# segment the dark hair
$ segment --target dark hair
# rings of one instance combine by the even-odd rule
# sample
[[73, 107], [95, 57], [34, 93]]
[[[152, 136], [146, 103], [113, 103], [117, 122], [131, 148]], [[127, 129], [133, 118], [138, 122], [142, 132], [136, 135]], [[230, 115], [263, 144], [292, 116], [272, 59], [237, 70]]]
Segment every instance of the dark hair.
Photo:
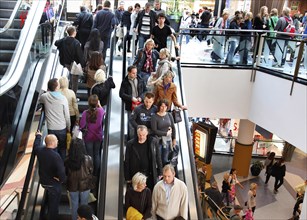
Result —
[[102, 4], [98, 4], [96, 8], [96, 11], [102, 10], [103, 8]]
[[166, 99], [162, 99], [157, 103], [158, 111], [163, 103], [164, 104], [167, 106], [169, 105], [169, 101]]
[[86, 11], [87, 11], [86, 7], [84, 6], [80, 6], [80, 10], [81, 12]]
[[133, 7], [131, 6], [128, 7], [128, 11], [130, 14], [133, 10]]
[[234, 169], [233, 167], [230, 171], [230, 174], [234, 174], [232, 173], [237, 170], [235, 168]]
[[78, 216], [82, 218], [85, 218], [87, 220], [92, 220], [93, 218], [92, 219], [93, 212], [92, 208], [88, 205], [81, 205], [77, 210]]
[[98, 51], [100, 46], [101, 38], [99, 30], [97, 28], [93, 28], [91, 31], [88, 39], [89, 43], [89, 50], [96, 51]]
[[140, 7], [139, 8], [141, 7], [139, 3], [137, 3], [134, 5], [134, 8]]
[[269, 156], [268, 157], [269, 160], [273, 160], [275, 157], [275, 152], [270, 152]]
[[166, 18], [166, 15], [163, 13], [159, 13], [158, 16], [159, 19], [161, 17]]
[[58, 85], [58, 79], [56, 78], [52, 78], [54, 79], [50, 79], [48, 82], [48, 90], [51, 91], [55, 91]]
[[133, 68], [134, 69], [137, 69], [137, 67], [133, 65], [132, 65], [127, 68], [127, 72], [131, 72]]
[[145, 93], [144, 97], [146, 97], [150, 99], [155, 97], [154, 93], [148, 92], [146, 93]]
[[110, 8], [111, 6], [111, 5], [110, 1], [106, 0], [103, 5], [105, 7], [106, 7]]
[[101, 65], [103, 65], [104, 61], [103, 63], [103, 57], [101, 53], [97, 51], [93, 51], [91, 54], [91, 56], [89, 60], [89, 69], [94, 70], [98, 70]]
[[65, 167], [69, 168], [70, 170], [74, 170], [74, 171], [82, 169], [81, 168], [81, 166], [85, 158], [86, 157], [84, 157], [86, 153], [85, 148], [84, 141], [78, 138], [74, 138], [71, 142], [69, 152], [69, 156], [67, 160], [65, 162]]
[[86, 121], [88, 122], [95, 123], [97, 118], [97, 108], [98, 102], [99, 100], [97, 95], [95, 94], [92, 95], [88, 98], [88, 102], [89, 108], [86, 115]]

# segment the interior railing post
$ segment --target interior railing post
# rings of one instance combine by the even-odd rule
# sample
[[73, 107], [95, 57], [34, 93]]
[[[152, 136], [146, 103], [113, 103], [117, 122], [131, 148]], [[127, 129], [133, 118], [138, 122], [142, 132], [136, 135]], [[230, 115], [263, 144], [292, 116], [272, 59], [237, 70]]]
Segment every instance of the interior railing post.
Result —
[[[296, 64], [294, 72], [294, 74], [293, 78], [290, 92], [290, 96], [292, 96], [294, 85], [294, 83], [297, 79], [299, 71], [300, 66], [300, 62], [302, 58], [304, 50], [304, 44], [307, 43], [307, 39], [303, 39], [305, 40], [302, 40], [299, 48], [299, 51]], [[305, 52], [306, 54], [306, 51]]]

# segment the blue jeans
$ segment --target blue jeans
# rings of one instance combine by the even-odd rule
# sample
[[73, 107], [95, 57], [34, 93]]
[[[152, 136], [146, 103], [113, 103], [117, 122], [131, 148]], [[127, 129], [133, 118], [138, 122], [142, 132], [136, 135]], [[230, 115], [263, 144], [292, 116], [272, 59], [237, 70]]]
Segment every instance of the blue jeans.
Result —
[[47, 204], [48, 210], [47, 219], [49, 220], [58, 219], [59, 207], [61, 196], [62, 191], [61, 188], [61, 184], [58, 184], [50, 186], [45, 185], [41, 185], [45, 188], [47, 197]]
[[58, 143], [57, 150], [61, 157], [63, 161], [65, 160], [66, 156], [67, 143], [66, 142], [67, 134], [67, 130], [66, 128], [62, 130], [52, 130], [48, 129], [48, 134], [53, 134], [57, 137], [58, 141]]
[[99, 175], [99, 171], [101, 158], [100, 149], [102, 142], [100, 141], [95, 141], [93, 142], [85, 142], [86, 150], [87, 150], [87, 154], [92, 157], [94, 166], [93, 176], [98, 176]]
[[152, 73], [149, 73], [141, 71], [139, 75], [140, 75], [146, 85], [147, 85], [147, 82], [151, 74]]
[[150, 38], [150, 35], [146, 35], [139, 33], [138, 37], [139, 43], [139, 49], [144, 47], [144, 44], [146, 41], [147, 40]]
[[71, 201], [71, 206], [72, 220], [77, 220], [77, 210], [80, 205], [87, 205], [88, 203], [88, 201], [90, 190], [87, 190], [82, 192], [78, 191], [74, 192], [69, 192]]
[[227, 59], [226, 59], [228, 64], [233, 64], [234, 53], [236, 48], [236, 41], [229, 41], [229, 51], [227, 55]]
[[[179, 41], [180, 42], [181, 41], [182, 43], [182, 39], [184, 35], [186, 39], [186, 44], [188, 44], [190, 39], [190, 35], [188, 34], [180, 34]], [[182, 33], [190, 33], [190, 30], [182, 30]]]

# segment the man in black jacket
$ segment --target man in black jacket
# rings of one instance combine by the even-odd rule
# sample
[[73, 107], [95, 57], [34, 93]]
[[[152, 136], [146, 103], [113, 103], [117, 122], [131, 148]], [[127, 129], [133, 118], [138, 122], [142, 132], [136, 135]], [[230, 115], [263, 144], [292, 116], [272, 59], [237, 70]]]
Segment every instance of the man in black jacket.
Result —
[[62, 191], [61, 184], [66, 181], [65, 169], [63, 160], [58, 153], [53, 149], [57, 148], [58, 141], [55, 135], [51, 134], [46, 136], [45, 141], [47, 147], [41, 147], [41, 141], [42, 135], [38, 130], [36, 133], [36, 138], [33, 147], [34, 151], [37, 156], [39, 165], [39, 169], [40, 183], [45, 189], [47, 193], [47, 202], [48, 210], [47, 219], [49, 220], [58, 219], [59, 205]]
[[[73, 25], [67, 28], [67, 30], [68, 36], [56, 41], [55, 44], [57, 47], [59, 51], [60, 61], [60, 63], [70, 71], [71, 71], [72, 64], [74, 61], [78, 64], [79, 62], [84, 69], [85, 66], [85, 61], [83, 55], [83, 54], [80, 43], [77, 39], [75, 39], [77, 32], [76, 33], [76, 29]], [[78, 75], [72, 75], [70, 72], [70, 88], [76, 93], [77, 93], [78, 87]]]
[[[119, 95], [122, 100], [125, 104], [125, 110], [127, 111], [128, 117], [129, 119], [131, 116], [131, 111], [138, 105], [143, 101], [144, 91], [145, 93], [146, 88], [145, 84], [142, 78], [138, 75], [137, 74], [137, 67], [135, 66], [129, 66], [127, 69], [128, 73], [126, 77], [124, 79], [121, 84]], [[130, 124], [128, 122], [128, 140], [132, 138], [133, 138], [134, 130]]]
[[82, 46], [82, 50], [84, 50], [84, 46], [90, 34], [92, 26], [93, 26], [93, 16], [92, 14], [88, 12], [87, 8], [85, 6], [81, 6], [80, 8], [80, 12], [77, 16], [77, 18], [72, 25], [77, 26], [77, 30], [76, 40], [77, 38], [80, 42]]
[[124, 168], [124, 172], [127, 183], [130, 183], [135, 173], [140, 172], [147, 176], [147, 185], [152, 191], [159, 176], [162, 176], [162, 164], [161, 155], [158, 150], [159, 144], [158, 140], [156, 138], [148, 136], [148, 131], [146, 125], [139, 125], [137, 131], [137, 137], [131, 140], [127, 143], [125, 155]]

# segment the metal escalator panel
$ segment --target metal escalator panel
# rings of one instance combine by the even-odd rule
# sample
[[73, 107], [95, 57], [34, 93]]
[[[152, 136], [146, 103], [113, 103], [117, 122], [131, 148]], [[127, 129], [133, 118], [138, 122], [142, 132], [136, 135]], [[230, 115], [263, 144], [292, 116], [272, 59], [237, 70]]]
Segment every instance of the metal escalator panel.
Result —
[[[16, 1], [0, 1], [0, 9], [2, 13], [0, 15], [0, 23], [1, 27], [0, 32], [0, 38], [1, 42], [0, 47], [0, 95], [2, 95], [18, 83], [18, 81], [26, 64], [27, 60], [26, 58], [32, 48], [32, 43], [36, 35], [36, 31], [38, 26], [45, 6], [46, 0], [40, 1], [33, 1], [32, 5], [27, 4], [23, 1], [20, 0]], [[14, 2], [15, 4], [13, 10], [11, 9]], [[9, 18], [5, 17], [11, 13]]]
[[[0, 82], [0, 165], [0, 188], [4, 184], [10, 173], [14, 168], [25, 152], [29, 136], [29, 132], [34, 114], [35, 104], [31, 98], [37, 98], [34, 92], [36, 85], [33, 87], [33, 80], [36, 79], [33, 71], [36, 67], [39, 59], [44, 57], [47, 55], [46, 51], [42, 52], [35, 46], [42, 43], [41, 32], [44, 27], [48, 39], [52, 39], [52, 25], [39, 26], [38, 23], [31, 31], [32, 38], [27, 37], [23, 43], [24, 44], [18, 43], [21, 51], [20, 57], [16, 61], [12, 61], [10, 65], [14, 71], [12, 75], [5, 75]], [[45, 42], [47, 47], [50, 48], [51, 40], [49, 40]], [[5, 82], [3, 85], [3, 79]]]

